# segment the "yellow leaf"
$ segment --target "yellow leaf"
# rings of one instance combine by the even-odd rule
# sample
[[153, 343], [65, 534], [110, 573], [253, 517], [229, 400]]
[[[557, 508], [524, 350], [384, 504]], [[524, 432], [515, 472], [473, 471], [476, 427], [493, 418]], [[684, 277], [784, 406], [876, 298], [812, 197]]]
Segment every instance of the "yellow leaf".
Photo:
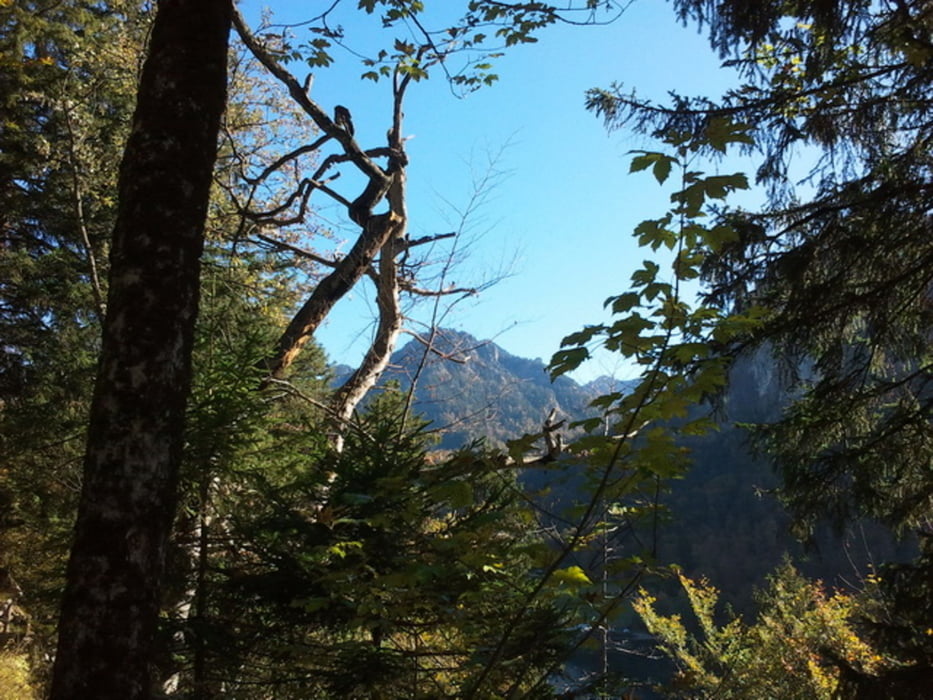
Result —
[[571, 566], [566, 568], [555, 571], [552, 576], [554, 580], [561, 584], [576, 585], [586, 585], [592, 583], [580, 566]]

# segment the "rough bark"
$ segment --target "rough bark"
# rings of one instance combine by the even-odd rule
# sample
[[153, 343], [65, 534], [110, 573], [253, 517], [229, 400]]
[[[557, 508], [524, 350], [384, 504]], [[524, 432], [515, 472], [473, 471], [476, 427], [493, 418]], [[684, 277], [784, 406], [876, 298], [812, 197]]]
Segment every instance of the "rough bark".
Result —
[[85, 698], [130, 700], [151, 697], [150, 661], [160, 605], [160, 589], [165, 551], [174, 516], [186, 401], [190, 385], [192, 341], [198, 303], [198, 282], [203, 233], [221, 114], [225, 105], [227, 43], [231, 18], [231, 0], [160, 0], [140, 85], [133, 126], [120, 169], [118, 216], [113, 236], [109, 289], [100, 363], [91, 410], [82, 493], [63, 601], [51, 694], [54, 700]]

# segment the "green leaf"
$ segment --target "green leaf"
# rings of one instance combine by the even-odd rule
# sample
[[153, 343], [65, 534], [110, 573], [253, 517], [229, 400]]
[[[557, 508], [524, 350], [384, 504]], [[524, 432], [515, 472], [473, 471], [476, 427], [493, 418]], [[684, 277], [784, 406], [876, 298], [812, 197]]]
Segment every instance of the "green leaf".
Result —
[[573, 422], [570, 425], [570, 429], [579, 428], [586, 432], [590, 432], [601, 427], [603, 423], [603, 419], [599, 417], [595, 417]]
[[639, 236], [638, 243], [641, 246], [650, 246], [655, 252], [661, 245], [665, 245], [668, 249], [673, 249], [677, 242], [677, 234], [665, 227], [671, 222], [671, 216], [668, 215], [659, 219], [642, 221], [634, 230], [634, 233]]
[[537, 441], [541, 438], [541, 433], [535, 434], [527, 434], [517, 439], [507, 441], [506, 446], [509, 456], [517, 463], [521, 464], [526, 453], [532, 449]]
[[395, 39], [394, 46], [395, 50], [402, 54], [406, 56], [413, 56], [416, 50], [412, 43], [406, 42], [400, 39]]
[[611, 309], [613, 313], [619, 314], [627, 312], [641, 303], [641, 297], [638, 293], [632, 292], [628, 292], [617, 296], [608, 298], [603, 306], [609, 306], [611, 303]]
[[362, 549], [362, 542], [354, 541], [348, 541], [335, 544], [328, 548], [327, 551], [331, 554], [341, 558], [345, 558], [349, 550], [354, 549]]
[[582, 363], [590, 358], [589, 351], [584, 346], [570, 349], [557, 351], [553, 356], [549, 365], [549, 373], [552, 380], [566, 373], [577, 369]]
[[[592, 400], [589, 405], [595, 408], [606, 409], [610, 407], [622, 398], [623, 394], [620, 392], [612, 392], [600, 396]], [[601, 422], [601, 419], [595, 419], [597, 420]]]
[[460, 509], [465, 508], [474, 502], [474, 493], [472, 485], [467, 480], [455, 479], [443, 483], [436, 493], [439, 499], [447, 502], [452, 509]]
[[737, 124], [726, 118], [718, 117], [710, 120], [705, 133], [705, 138], [708, 144], [716, 150], [725, 153], [727, 145], [733, 143], [741, 143], [754, 145], [754, 140], [750, 134], [753, 128], [750, 124]]
[[673, 289], [672, 284], [653, 282], [646, 285], [643, 293], [646, 300], [652, 301], [659, 296], [665, 297], [669, 297], [673, 295]]
[[638, 172], [653, 167], [652, 172], [659, 183], [663, 184], [670, 174], [673, 164], [678, 162], [676, 158], [659, 152], [631, 151], [640, 154], [633, 158], [630, 165], [630, 173]]
[[737, 173], [732, 175], [709, 176], [702, 181], [706, 196], [711, 198], [720, 199], [724, 199], [731, 191], [748, 189], [748, 181], [745, 173]]
[[330, 606], [332, 602], [330, 598], [326, 597], [314, 597], [312, 598], [306, 598], [296, 599], [291, 602], [291, 607], [300, 608], [307, 612], [312, 613], [316, 612]]
[[671, 157], [659, 157], [655, 163], [653, 169], [653, 173], [659, 184], [663, 184], [668, 177], [671, 171], [673, 163], [675, 159]]
[[714, 252], [719, 252], [728, 244], [737, 241], [739, 236], [734, 227], [727, 225], [719, 225], [709, 229], [704, 229], [703, 236], [704, 243]]
[[632, 274], [631, 279], [634, 286], [644, 286], [650, 284], [655, 280], [660, 268], [658, 264], [650, 260], [645, 260], [643, 263], [644, 267]]
[[[586, 326], [583, 330], [572, 333], [563, 338], [561, 342], [561, 347], [574, 346], [581, 346], [589, 342], [596, 334], [600, 333], [604, 330], [603, 326]], [[611, 299], [606, 302], [607, 305]]]
[[684, 189], [671, 195], [671, 202], [682, 205], [681, 210], [687, 217], [696, 217], [701, 215], [702, 209], [706, 196], [706, 188], [703, 182], [695, 182]]
[[630, 173], [638, 172], [649, 168], [655, 162], [651, 155], [658, 155], [643, 152], [643, 154], [633, 158], [630, 164]]

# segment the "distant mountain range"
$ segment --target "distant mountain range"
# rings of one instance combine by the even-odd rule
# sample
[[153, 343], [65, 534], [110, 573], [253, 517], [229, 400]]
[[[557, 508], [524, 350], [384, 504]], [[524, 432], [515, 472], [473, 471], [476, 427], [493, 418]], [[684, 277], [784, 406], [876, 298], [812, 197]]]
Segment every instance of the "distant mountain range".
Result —
[[[478, 339], [466, 332], [442, 328], [428, 343], [413, 338], [393, 355], [389, 369], [381, 377], [380, 386], [393, 380], [406, 392], [415, 380], [413, 412], [431, 421], [431, 428], [441, 432], [441, 449], [455, 449], [479, 437], [484, 437], [492, 444], [501, 446], [508, 440], [539, 431], [551, 410], [556, 409], [559, 418], [578, 420], [594, 413], [588, 406], [596, 396], [624, 388], [626, 383], [603, 377], [582, 385], [564, 375], [551, 382], [543, 361], [518, 357], [509, 353], [491, 341]], [[338, 377], [348, 372], [338, 367]]]
[[[723, 598], [741, 612], [751, 609], [753, 587], [763, 585], [765, 576], [777, 567], [785, 554], [791, 554], [807, 574], [835, 585], [858, 579], [872, 562], [904, 557], [907, 551], [875, 525], [862, 524], [841, 538], [826, 530], [816, 540], [815, 549], [805, 552], [789, 533], [790, 519], [772, 492], [779, 482], [768, 460], [750, 450], [744, 431], [734, 425], [740, 422], [765, 422], [776, 419], [786, 398], [771, 354], [763, 352], [735, 366], [719, 415], [719, 431], [688, 441], [695, 463], [683, 479], [674, 482], [663, 500], [672, 516], [658, 534], [658, 559], [680, 565], [688, 576], [705, 576], [723, 592]], [[564, 375], [551, 382], [543, 362], [514, 356], [492, 342], [480, 340], [463, 331], [441, 330], [428, 345], [413, 339], [393, 355], [391, 366], [379, 382], [397, 381], [405, 391], [416, 378], [413, 410], [432, 422], [431, 427], [442, 432], [441, 448], [454, 449], [482, 436], [495, 445], [539, 430], [553, 408], [561, 418], [576, 420], [596, 414], [588, 405], [594, 397], [613, 391], [623, 391], [635, 382], [616, 382], [607, 376], [582, 385]]]

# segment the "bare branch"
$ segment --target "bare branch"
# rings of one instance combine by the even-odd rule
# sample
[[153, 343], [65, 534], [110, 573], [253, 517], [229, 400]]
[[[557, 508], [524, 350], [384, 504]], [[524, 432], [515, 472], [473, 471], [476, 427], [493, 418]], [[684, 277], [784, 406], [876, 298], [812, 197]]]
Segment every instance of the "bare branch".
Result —
[[268, 244], [280, 249], [285, 250], [323, 265], [333, 268], [339, 264], [340, 259], [330, 259], [322, 257], [316, 254], [283, 241], [272, 238], [264, 234], [258, 233], [256, 238]]
[[374, 182], [380, 182], [386, 186], [387, 174], [363, 152], [350, 134], [334, 122], [326, 112], [314, 101], [310, 97], [296, 77], [283, 67], [280, 63], [251, 32], [238, 9], [234, 7], [233, 23], [242, 41], [253, 54], [272, 75], [285, 85], [294, 101], [307, 113], [322, 131], [339, 142], [354, 164]]
[[452, 353], [444, 353], [439, 350], [434, 343], [433, 339], [437, 332], [435, 328], [432, 328], [431, 337], [427, 340], [411, 330], [405, 332], [410, 335], [416, 340], [424, 346], [427, 352], [432, 353], [444, 360], [460, 364], [465, 364], [469, 361], [469, 357], [457, 357]]
[[[288, 381], [274, 378], [270, 378], [268, 383], [282, 388], [287, 394], [300, 399], [313, 406], [322, 410], [330, 415], [334, 416], [334, 411], [332, 406], [324, 402], [319, 401], [308, 395], [303, 392]], [[352, 421], [349, 417], [343, 420], [343, 422], [375, 444], [375, 439], [357, 422]]]
[[72, 201], [78, 226], [87, 257], [90, 274], [91, 285], [96, 307], [98, 322], [102, 323], [106, 313], [106, 301], [100, 278], [96, 257], [90, 238], [86, 223], [86, 218], [83, 205], [84, 196], [82, 189], [76, 153], [77, 149], [76, 136], [74, 132], [70, 107], [66, 104], [63, 110], [65, 117], [64, 121], [68, 135], [68, 155], [70, 170], [72, 190]]
[[406, 242], [405, 247], [409, 249], [419, 246], [436, 242], [437, 241], [456, 237], [459, 232], [450, 232], [446, 233], [426, 236], [417, 239], [413, 239]]
[[376, 256], [393, 235], [400, 223], [396, 215], [391, 211], [385, 214], [369, 217], [368, 224], [348, 254], [334, 266], [333, 272], [320, 281], [309, 298], [296, 314], [283, 334], [273, 355], [262, 364], [272, 377], [280, 378], [334, 306], [356, 283], [371, 265]]
[[272, 174], [288, 163], [303, 155], [317, 151], [330, 137], [326, 135], [316, 140], [312, 143], [301, 146], [282, 156], [269, 165], [257, 176], [253, 178], [244, 176], [244, 181], [248, 184], [252, 186], [260, 184]]
[[[389, 148], [393, 155], [390, 159], [390, 166], [393, 176], [392, 184], [387, 193], [391, 216], [395, 217], [396, 223], [392, 234], [386, 241], [379, 257], [378, 269], [373, 276], [376, 286], [376, 300], [379, 316], [375, 337], [361, 364], [335, 395], [333, 402], [339, 421], [348, 418], [365, 395], [375, 384], [388, 364], [402, 330], [403, 316], [400, 303], [400, 280], [398, 256], [406, 249], [405, 240], [408, 222], [406, 180], [405, 167], [407, 163], [403, 148], [402, 131], [402, 108], [405, 88], [409, 83], [407, 76], [395, 84], [392, 127], [388, 133]], [[338, 424], [338, 431], [342, 432], [342, 424]], [[338, 436], [337, 448], [342, 446]]]
[[400, 282], [400, 288], [404, 291], [411, 294], [424, 297], [434, 297], [461, 294], [465, 296], [476, 296], [479, 292], [478, 288], [458, 287], [450, 287], [442, 289], [427, 289], [416, 287], [411, 280], [405, 279]]

